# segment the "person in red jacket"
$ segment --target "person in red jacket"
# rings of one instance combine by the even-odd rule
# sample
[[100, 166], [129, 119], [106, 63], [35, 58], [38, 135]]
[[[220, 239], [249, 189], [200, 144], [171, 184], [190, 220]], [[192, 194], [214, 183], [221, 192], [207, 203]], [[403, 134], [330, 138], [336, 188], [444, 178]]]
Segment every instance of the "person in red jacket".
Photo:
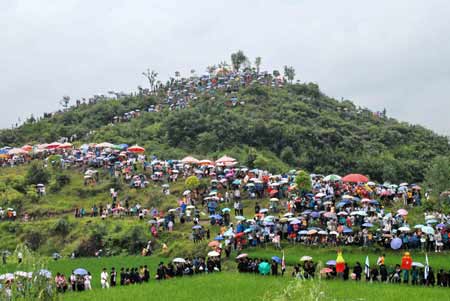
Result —
[[409, 281], [409, 271], [411, 270], [412, 264], [412, 259], [409, 252], [405, 252], [403, 258], [402, 256], [401, 268], [403, 271], [403, 281], [404, 283], [408, 283]]

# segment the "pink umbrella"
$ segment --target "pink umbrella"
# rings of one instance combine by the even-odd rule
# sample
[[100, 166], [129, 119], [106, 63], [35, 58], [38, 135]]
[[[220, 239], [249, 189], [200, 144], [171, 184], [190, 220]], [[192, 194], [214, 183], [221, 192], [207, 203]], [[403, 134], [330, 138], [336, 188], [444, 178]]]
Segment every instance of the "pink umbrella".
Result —
[[408, 215], [408, 211], [404, 209], [399, 209], [397, 212], [398, 215], [404, 216]]
[[244, 258], [249, 256], [247, 255], [249, 254], [244, 253], [239, 255], [235, 258], [238, 259]]

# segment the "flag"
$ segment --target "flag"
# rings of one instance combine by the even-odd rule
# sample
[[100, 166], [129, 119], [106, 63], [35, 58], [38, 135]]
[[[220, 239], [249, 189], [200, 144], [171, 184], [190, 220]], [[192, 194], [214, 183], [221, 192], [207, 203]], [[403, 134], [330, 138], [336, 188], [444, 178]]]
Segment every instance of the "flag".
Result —
[[424, 272], [424, 279], [426, 280], [428, 278], [429, 270], [429, 263], [427, 253], [426, 256], [426, 262]]
[[366, 256], [365, 264], [365, 268], [364, 270], [366, 278], [369, 279], [370, 277], [370, 267], [369, 258], [370, 257]]
[[281, 269], [284, 270], [286, 269], [285, 259], [285, 255], [283, 250], [283, 254], [281, 264]]
[[345, 261], [342, 255], [342, 252], [340, 251], [338, 251], [338, 255], [336, 261], [336, 272], [339, 273], [343, 273], [345, 269]]

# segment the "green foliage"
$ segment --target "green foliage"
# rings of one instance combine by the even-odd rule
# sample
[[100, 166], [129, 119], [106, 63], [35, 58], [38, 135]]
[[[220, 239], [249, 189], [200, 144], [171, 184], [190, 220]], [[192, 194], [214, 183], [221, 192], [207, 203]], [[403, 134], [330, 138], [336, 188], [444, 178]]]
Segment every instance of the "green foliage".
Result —
[[280, 155], [280, 159], [290, 166], [292, 166], [296, 165], [296, 159], [295, 154], [291, 146], [286, 146], [282, 151]]
[[427, 188], [431, 190], [433, 195], [437, 197], [443, 192], [450, 189], [450, 157], [439, 156], [434, 158], [426, 172], [425, 177], [426, 179], [425, 184]]
[[297, 189], [302, 192], [307, 192], [311, 191], [312, 187], [311, 186], [311, 180], [310, 176], [306, 171], [302, 170], [299, 170], [296, 175], [295, 182], [297, 186]]
[[[0, 130], [0, 145], [22, 145], [26, 143], [53, 141], [62, 136], [78, 135], [82, 142], [109, 141], [115, 143], [141, 144], [162, 159], [180, 158], [193, 152], [208, 157], [227, 151], [229, 155], [241, 157], [241, 162], [253, 168], [257, 153], [264, 153], [258, 160], [267, 167], [273, 155], [287, 165], [298, 166], [310, 171], [326, 174], [345, 174], [357, 171], [368, 175], [372, 180], [381, 181], [418, 183], [424, 181], [424, 173], [432, 159], [439, 155], [449, 156], [448, 138], [436, 134], [420, 126], [403, 123], [357, 106], [348, 100], [338, 101], [323, 94], [316, 83], [286, 84], [283, 88], [275, 88], [255, 83], [238, 90], [238, 98], [246, 104], [233, 107], [225, 106], [230, 96], [217, 89], [213, 100], [209, 94], [199, 95], [198, 99], [183, 110], [170, 111], [163, 109], [161, 113], [149, 113], [145, 111], [149, 104], [164, 103], [164, 96], [145, 96], [140, 95], [123, 97], [119, 99], [101, 99], [96, 104], [73, 107], [61, 113], [32, 122], [27, 122], [18, 128]], [[113, 118], [135, 109], [141, 109], [141, 116], [130, 121], [111, 125]], [[24, 179], [27, 184], [38, 180]], [[278, 76], [280, 71], [275, 71], [273, 75]], [[256, 151], [245, 152], [250, 148]]]
[[30, 166], [27, 172], [25, 179], [27, 185], [47, 184], [49, 182], [50, 178], [50, 174], [39, 161], [34, 161]]
[[235, 70], [239, 70], [242, 64], [243, 64], [248, 61], [248, 59], [242, 50], [238, 50], [236, 53], [232, 53], [231, 55], [231, 59], [232, 65]]
[[185, 181], [185, 187], [190, 190], [194, 190], [199, 187], [200, 183], [199, 179], [195, 176], [189, 176]]
[[67, 218], [62, 218], [58, 220], [54, 227], [54, 233], [55, 233], [64, 237], [70, 232], [70, 225]]

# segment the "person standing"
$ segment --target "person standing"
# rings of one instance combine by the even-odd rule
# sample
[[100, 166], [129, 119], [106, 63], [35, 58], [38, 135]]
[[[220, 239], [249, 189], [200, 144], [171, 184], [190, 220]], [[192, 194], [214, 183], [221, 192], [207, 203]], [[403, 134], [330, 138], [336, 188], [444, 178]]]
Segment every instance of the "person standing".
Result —
[[92, 290], [91, 284], [92, 276], [89, 271], [88, 274], [84, 276], [84, 289], [87, 290]]
[[21, 264], [23, 260], [23, 254], [20, 250], [17, 255], [18, 260], [18, 264]]
[[108, 278], [108, 274], [105, 267], [104, 269], [103, 267], [103, 270], [101, 274], [101, 285], [102, 289], [109, 288]]
[[72, 289], [72, 291], [76, 291], [76, 276], [72, 270], [72, 273], [70, 277], [70, 282]]
[[148, 283], [150, 278], [150, 273], [146, 264], [144, 267], [144, 282]]
[[117, 274], [117, 273], [114, 267], [113, 266], [111, 271], [110, 278], [110, 285], [111, 287], [115, 287], [116, 286]]
[[122, 287], [125, 283], [125, 269], [122, 267], [120, 271], [120, 284]]

